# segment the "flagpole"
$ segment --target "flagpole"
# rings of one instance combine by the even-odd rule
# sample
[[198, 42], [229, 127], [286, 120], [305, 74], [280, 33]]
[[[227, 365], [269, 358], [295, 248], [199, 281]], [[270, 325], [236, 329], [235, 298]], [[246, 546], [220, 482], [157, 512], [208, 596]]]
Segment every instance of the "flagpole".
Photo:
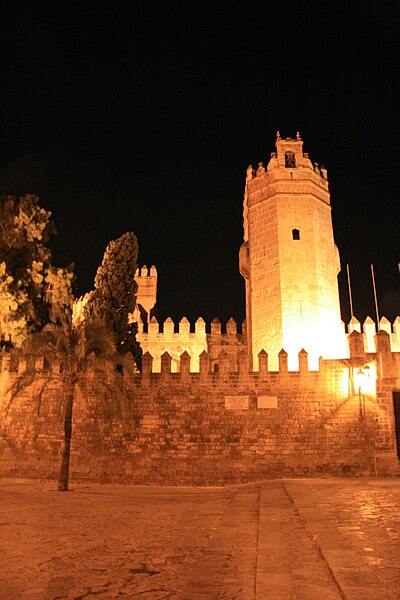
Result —
[[375, 303], [376, 314], [377, 322], [377, 326], [378, 332], [380, 329], [380, 323], [379, 314], [377, 297], [376, 290], [375, 280], [374, 273], [374, 268], [372, 263], [371, 266], [371, 270], [373, 287]]
[[348, 288], [349, 293], [350, 307], [351, 315], [351, 319], [353, 319], [353, 309], [352, 294], [350, 277], [350, 273], [349, 264], [346, 265], [347, 269]]

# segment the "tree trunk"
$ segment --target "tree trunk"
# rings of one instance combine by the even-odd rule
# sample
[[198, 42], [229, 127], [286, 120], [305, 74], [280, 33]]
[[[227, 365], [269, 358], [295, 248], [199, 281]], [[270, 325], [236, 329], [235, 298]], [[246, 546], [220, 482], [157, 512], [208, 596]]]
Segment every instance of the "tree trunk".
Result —
[[70, 449], [72, 433], [72, 422], [73, 400], [73, 388], [72, 391], [68, 393], [66, 400], [64, 422], [64, 444], [58, 486], [58, 491], [68, 491], [69, 475]]

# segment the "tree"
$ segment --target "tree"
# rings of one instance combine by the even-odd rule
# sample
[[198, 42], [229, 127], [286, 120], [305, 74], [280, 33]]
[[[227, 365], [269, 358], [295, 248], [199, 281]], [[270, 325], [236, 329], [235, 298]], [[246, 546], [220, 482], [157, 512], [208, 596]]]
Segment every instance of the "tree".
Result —
[[141, 366], [141, 347], [136, 339], [137, 329], [137, 323], [129, 323], [129, 315], [135, 310], [137, 286], [134, 278], [137, 267], [138, 246], [136, 236], [131, 232], [127, 232], [119, 238], [110, 242], [105, 251], [102, 263], [97, 272], [94, 285], [95, 289], [90, 293], [85, 308], [85, 317], [94, 321], [101, 320], [110, 326], [115, 335], [117, 351], [123, 355], [131, 351], [139, 370]]
[[36, 196], [27, 195], [18, 199], [14, 196], [1, 196], [0, 201], [0, 345], [6, 343], [19, 348], [28, 334], [38, 331], [51, 319], [57, 319], [65, 310], [72, 307], [73, 264], [65, 269], [51, 267], [51, 250], [45, 246], [51, 234], [56, 232], [51, 218], [51, 213], [40, 207]]
[[14, 279], [11, 275], [7, 274], [5, 262], [0, 262], [0, 339], [5, 347], [12, 347], [13, 342], [17, 348], [22, 344], [26, 336], [27, 322], [26, 317], [19, 311], [19, 307], [27, 303], [28, 299], [27, 294], [20, 289], [14, 290], [12, 284]]
[[[70, 316], [65, 316], [62, 322], [46, 325], [42, 332], [31, 335], [22, 351], [30, 357], [45, 356], [48, 361], [61, 367], [55, 372], [36, 371], [33, 360], [28, 360], [26, 372], [18, 377], [12, 387], [9, 408], [16, 396], [35, 382], [37, 387], [38, 413], [45, 390], [52, 381], [58, 381], [60, 388], [64, 427], [64, 439], [58, 486], [58, 491], [68, 491], [70, 454], [74, 397], [78, 386], [85, 395], [89, 385], [93, 385], [96, 396], [101, 394], [106, 390], [117, 402], [121, 399], [124, 392], [115, 368], [116, 349], [112, 333], [99, 321], [85, 321], [76, 326], [72, 325]], [[88, 369], [92, 356], [95, 363], [96, 377], [90, 379]]]

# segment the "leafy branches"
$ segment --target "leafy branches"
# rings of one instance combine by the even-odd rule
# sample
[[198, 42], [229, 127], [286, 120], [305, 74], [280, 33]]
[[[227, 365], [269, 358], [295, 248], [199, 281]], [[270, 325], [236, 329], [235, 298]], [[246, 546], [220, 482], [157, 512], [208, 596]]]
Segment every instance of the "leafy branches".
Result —
[[55, 229], [50, 212], [40, 207], [36, 196], [27, 195], [18, 199], [14, 196], [1, 196], [0, 201], [0, 345], [6, 343], [19, 348], [28, 334], [40, 330], [49, 319], [56, 321], [64, 311], [72, 308], [73, 265], [65, 269], [51, 267], [51, 251], [45, 245]]

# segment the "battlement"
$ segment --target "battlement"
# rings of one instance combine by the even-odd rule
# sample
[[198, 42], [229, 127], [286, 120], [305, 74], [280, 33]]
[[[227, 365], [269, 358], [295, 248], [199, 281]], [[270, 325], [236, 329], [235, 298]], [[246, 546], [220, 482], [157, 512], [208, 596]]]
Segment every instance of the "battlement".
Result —
[[[230, 336], [240, 334], [241, 330], [236, 321], [232, 317], [228, 320], [224, 327], [218, 318], [214, 318], [208, 326], [202, 317], [198, 318], [193, 325], [184, 317], [176, 324], [169, 316], [163, 323], [159, 323], [154, 315], [147, 326], [147, 332], [143, 322], [139, 319], [138, 326], [138, 330], [141, 335], [148, 336], [145, 340], [158, 335], [169, 335], [171, 334], [184, 336], [193, 335], [202, 335], [205, 333], [213, 335]], [[245, 322], [241, 327], [245, 327]], [[226, 331], [223, 333], [223, 327]]]
[[153, 265], [149, 268], [145, 265], [141, 266], [143, 267], [138, 267], [135, 274], [135, 280], [139, 286], [142, 285], [144, 289], [150, 286], [150, 285], [157, 284], [157, 278], [158, 276], [156, 267]]
[[[295, 139], [290, 137], [283, 139], [277, 131], [276, 147], [276, 151], [271, 153], [268, 163], [259, 162], [257, 169], [249, 165], [246, 175], [246, 183], [248, 184], [257, 179], [265, 179], [264, 185], [279, 180], [294, 181], [292, 180], [306, 181], [308, 180], [328, 191], [328, 186], [327, 182], [328, 178], [326, 168], [316, 162], [312, 163], [307, 152], [303, 152], [303, 142], [298, 131]], [[254, 181], [255, 186], [259, 185]]]
[[347, 336], [348, 336], [355, 331], [361, 334], [362, 343], [363, 349], [365, 353], [371, 353], [376, 352], [376, 343], [375, 336], [378, 331], [385, 331], [389, 335], [391, 351], [394, 352], [400, 352], [400, 319], [399, 315], [394, 321], [392, 325], [386, 317], [381, 318], [378, 327], [371, 317], [368, 316], [362, 325], [354, 316], [350, 321], [347, 328]]
[[[383, 377], [388, 377], [391, 369], [396, 372], [400, 370], [400, 352], [393, 351], [392, 338], [389, 332], [381, 328], [374, 336], [374, 349], [367, 351], [363, 334], [354, 329], [348, 336], [349, 355], [340, 359], [324, 359], [320, 357], [317, 371], [309, 366], [309, 354], [305, 349], [301, 349], [297, 356], [298, 364], [296, 369], [289, 369], [288, 353], [283, 349], [277, 354], [278, 370], [272, 370], [270, 366], [269, 355], [264, 349], [259, 352], [254, 370], [249, 370], [247, 356], [247, 350], [245, 345], [239, 346], [234, 356], [230, 355], [228, 347], [224, 348], [221, 344], [219, 354], [203, 351], [198, 356], [198, 364], [192, 362], [192, 356], [184, 350], [175, 362], [169, 352], [165, 351], [160, 357], [159, 368], [154, 368], [154, 359], [150, 352], [146, 351], [142, 357], [142, 377], [152, 373], [170, 374], [179, 373], [184, 376], [198, 373], [206, 379], [217, 374], [223, 376], [234, 375], [245, 381], [247, 376], [255, 377], [276, 376], [288, 374], [313, 373], [317, 376], [319, 372], [331, 369], [339, 371], [344, 370], [351, 366], [357, 369], [370, 362], [374, 362], [377, 355], [384, 355], [387, 366], [379, 375]], [[228, 334], [221, 334], [222, 338]]]
[[178, 372], [180, 357], [183, 352], [187, 352], [191, 356], [192, 370], [198, 373], [200, 366], [199, 357], [204, 351], [209, 353], [214, 364], [223, 345], [230, 357], [237, 353], [237, 348], [243, 346], [242, 335], [239, 330], [237, 323], [231, 318], [226, 324], [225, 329], [226, 333], [222, 333], [222, 324], [217, 318], [212, 321], [208, 330], [205, 320], [199, 317], [192, 328], [187, 318], [183, 317], [177, 325], [171, 318], [167, 318], [162, 325], [153, 316], [146, 328], [142, 321], [138, 321], [138, 333], [137, 338], [141, 345], [144, 355], [147, 351], [152, 356], [154, 372], [161, 372], [161, 357], [167, 351], [171, 357], [171, 366], [172, 372]]
[[[171, 372], [179, 372], [180, 357], [185, 352], [190, 356], [192, 372], [200, 372], [200, 355], [204, 352], [208, 353], [212, 366], [216, 365], [222, 351], [226, 352], [233, 372], [238, 361], [239, 354], [247, 355], [246, 322], [244, 322], [241, 329], [233, 318], [228, 321], [224, 328], [218, 319], [214, 319], [208, 326], [201, 317], [192, 325], [184, 316], [177, 325], [171, 318], [167, 318], [161, 325], [154, 316], [146, 327], [140, 319], [138, 326], [138, 338], [144, 354], [149, 353], [152, 358], [152, 369], [155, 374], [161, 372], [162, 355], [167, 352], [171, 358]], [[340, 358], [348, 358], [350, 354], [349, 337], [353, 331], [360, 333], [360, 343], [364, 353], [373, 353], [377, 351], [375, 335], [379, 330], [388, 333], [391, 352], [400, 352], [400, 316], [392, 324], [384, 317], [380, 320], [379, 329], [369, 316], [362, 325], [355, 317], [351, 320], [346, 329], [343, 323], [343, 329], [346, 333], [347, 347]], [[289, 369], [293, 371], [299, 370], [299, 354], [288, 353], [288, 359]], [[312, 355], [308, 360], [311, 370], [319, 370], [318, 358]], [[278, 364], [278, 360], [271, 360], [274, 365]], [[256, 363], [253, 370], [257, 371], [258, 367]]]
[[[169, 318], [164, 321], [163, 330], [154, 317], [149, 325], [150, 332], [142, 335], [156, 342], [156, 351], [154, 355], [147, 349], [142, 355], [142, 373], [136, 372], [131, 354], [121, 358], [123, 369], [140, 380], [150, 374], [199, 374], [203, 377], [233, 374], [240, 375], [244, 380], [248, 375], [256, 377], [272, 374], [276, 375], [290, 373], [316, 373], [331, 366], [335, 368], [339, 365], [346, 366], [350, 364], [359, 366], [375, 358], [379, 354], [384, 354], [388, 357], [392, 356], [394, 363], [400, 367], [400, 350], [395, 350], [394, 346], [398, 341], [400, 317], [394, 323], [395, 332], [389, 331], [390, 325], [386, 318], [381, 319], [379, 332], [372, 334], [375, 325], [369, 317], [363, 325], [367, 332], [362, 333], [360, 324], [354, 318], [349, 326], [351, 330], [348, 334], [349, 356], [342, 359], [324, 359], [320, 356], [318, 370], [310, 369], [308, 352], [302, 348], [298, 354], [298, 365], [296, 369], [291, 369], [287, 352], [282, 348], [277, 357], [278, 370], [271, 369], [270, 355], [263, 349], [259, 352], [254, 370], [248, 368], [246, 344], [240, 344], [241, 335], [233, 318], [227, 324], [227, 333], [221, 333], [221, 323], [216, 319], [211, 323], [210, 332], [206, 333], [206, 324], [200, 317], [195, 324], [195, 332], [191, 334], [189, 321], [184, 317], [178, 324], [179, 332], [174, 332], [174, 322]], [[1, 374], [24, 374], [28, 360], [12, 352], [3, 355], [1, 362]], [[59, 364], [49, 364], [45, 356], [35, 357], [35, 368], [37, 372], [59, 373]], [[178, 355], [179, 345], [175, 346], [174, 352], [165, 350], [161, 352], [162, 340], [165, 336], [171, 343], [175, 338], [182, 344], [185, 340], [192, 349], [191, 353], [184, 349]], [[205, 348], [199, 352], [196, 343], [203, 342]], [[212, 336], [217, 336], [217, 341], [214, 346], [210, 343]], [[88, 364], [88, 370], [94, 370], [94, 360]], [[235, 353], [230, 353], [230, 348], [236, 340]], [[207, 345], [211, 345], [211, 351], [207, 351]]]
[[[233, 362], [228, 352], [223, 348], [216, 357], [204, 350], [199, 354], [190, 355], [185, 349], [176, 360], [169, 352], [164, 351], [159, 358], [159, 366], [148, 350], [142, 355], [142, 372], [137, 372], [133, 357], [129, 354], [121, 358], [122, 376], [132, 378], [145, 385], [149, 375], [178, 376], [183, 383], [187, 377], [193, 375], [208, 385], [218, 377], [226, 382], [235, 380], [239, 384], [246, 384], [249, 378], [255, 381], [270, 376], [274, 377], [275, 384], [279, 381], [279, 376], [309, 374], [318, 377], [319, 372], [346, 370], [350, 367], [357, 369], [376, 360], [377, 355], [384, 355], [386, 362], [400, 372], [400, 353], [393, 353], [391, 349], [390, 333], [381, 329], [374, 337], [375, 352], [365, 352], [363, 334], [354, 329], [349, 336], [350, 359], [320, 359], [318, 372], [309, 368], [308, 354], [303, 348], [298, 354], [298, 370], [289, 370], [288, 354], [283, 348], [278, 354], [278, 370], [270, 370], [268, 353], [262, 349], [258, 355], [258, 363], [255, 371], [249, 371], [246, 350], [244, 346], [236, 353], [236, 358]], [[24, 358], [12, 352], [4, 354], [1, 358], [1, 381], [4, 383], [8, 376], [22, 375], [26, 371], [28, 358]], [[35, 358], [35, 369], [38, 374], [60, 374], [60, 363], [49, 363], [44, 355]], [[93, 354], [93, 360], [88, 361], [88, 374], [95, 373], [95, 358]], [[170, 326], [174, 323], [168, 318], [165, 323]], [[387, 368], [380, 376], [388, 376]], [[163, 379], [156, 378], [153, 382], [161, 382]], [[284, 376], [283, 382], [287, 386], [287, 380]], [[202, 319], [199, 325], [205, 324]], [[179, 381], [175, 378], [175, 384]]]
[[[179, 358], [178, 367], [177, 371], [173, 371], [173, 364], [171, 355], [165, 351], [161, 356], [160, 373], [165, 375], [177, 373], [183, 376], [199, 373], [204, 378], [212, 377], [216, 376], [223, 377], [230, 375], [241, 375], [245, 381], [246, 375], [252, 375], [256, 377], [263, 376], [269, 373], [274, 373], [275, 375], [288, 373], [288, 354], [282, 349], [278, 356], [279, 367], [279, 371], [270, 371], [268, 367], [268, 355], [263, 349], [258, 356], [258, 367], [257, 371], [249, 372], [248, 367], [247, 353], [244, 348], [237, 353], [236, 361], [231, 361], [228, 352], [221, 350], [217, 357], [212, 358], [210, 353], [203, 351], [199, 356], [199, 369], [195, 371], [191, 369], [191, 357], [188, 352], [184, 351]], [[142, 377], [154, 373], [159, 373], [153, 369], [154, 362], [152, 355], [147, 351], [142, 357]], [[308, 365], [308, 353], [303, 349], [299, 354], [299, 371], [309, 372]]]

